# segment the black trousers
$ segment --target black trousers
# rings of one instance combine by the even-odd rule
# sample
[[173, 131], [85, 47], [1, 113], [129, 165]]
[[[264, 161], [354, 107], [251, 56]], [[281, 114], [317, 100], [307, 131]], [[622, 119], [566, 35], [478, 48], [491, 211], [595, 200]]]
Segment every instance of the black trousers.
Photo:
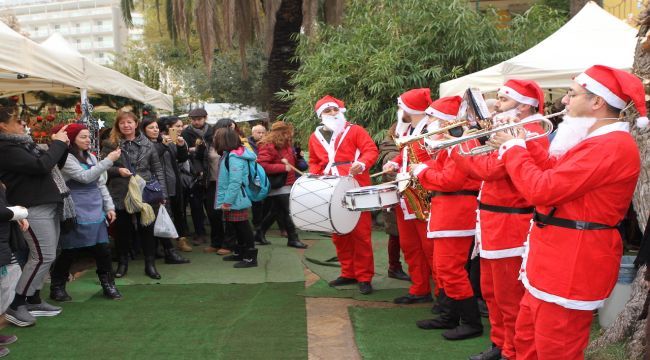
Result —
[[205, 216], [204, 209], [204, 204], [206, 200], [206, 190], [201, 184], [196, 184], [190, 191], [188, 199], [190, 207], [192, 220], [194, 227], [194, 231], [196, 235], [206, 235], [206, 231], [204, 225], [206, 214]]
[[211, 229], [210, 230], [210, 246], [216, 248], [228, 247], [228, 243], [225, 228], [225, 223], [223, 220], [223, 212], [214, 208], [216, 191], [216, 182], [212, 181], [208, 186], [204, 202], [204, 206], [207, 214]]
[[171, 215], [175, 226], [178, 233], [179, 237], [184, 237], [188, 235], [188, 226], [185, 208], [185, 204], [181, 201], [181, 197], [177, 196], [173, 196], [169, 198], [171, 211]]
[[291, 218], [289, 208], [290, 194], [281, 194], [268, 197], [265, 201], [271, 201], [271, 209], [264, 218], [260, 226], [261, 233], [266, 233], [272, 225], [274, 221], [277, 221], [281, 228], [284, 228], [291, 238], [296, 235], [296, 228]]
[[[120, 258], [127, 258], [134, 243], [140, 243], [145, 257], [154, 257], [155, 253], [156, 243], [153, 234], [154, 223], [147, 226], [142, 226], [139, 221], [140, 215], [139, 213], [135, 215], [130, 214], [124, 210], [116, 210], [115, 231], [116, 231], [115, 246], [118, 254]], [[155, 214], [158, 210], [158, 206], [153, 206]]]
[[243, 221], [238, 221], [234, 222], [226, 221], [230, 225], [234, 231], [236, 239], [237, 245], [240, 251], [244, 251], [247, 249], [251, 249], [255, 248], [253, 228], [248, 220]]
[[51, 275], [52, 283], [56, 283], [61, 284], [68, 280], [71, 266], [76, 259], [83, 253], [90, 253], [94, 256], [96, 263], [96, 274], [103, 274], [112, 272], [111, 254], [109, 244], [104, 243], [88, 247], [72, 249], [63, 249], [56, 259], [51, 271]]

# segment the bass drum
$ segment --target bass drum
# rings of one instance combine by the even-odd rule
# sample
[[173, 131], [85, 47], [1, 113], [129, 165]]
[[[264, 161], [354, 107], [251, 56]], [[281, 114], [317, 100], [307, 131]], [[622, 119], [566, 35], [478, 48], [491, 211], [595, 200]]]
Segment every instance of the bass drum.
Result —
[[290, 197], [290, 211], [292, 219], [296, 227], [302, 230], [335, 233], [342, 235], [352, 232], [359, 220], [361, 213], [349, 210], [343, 205], [346, 191], [359, 187], [358, 183], [353, 177], [323, 176], [305, 175], [296, 180], [291, 190]]

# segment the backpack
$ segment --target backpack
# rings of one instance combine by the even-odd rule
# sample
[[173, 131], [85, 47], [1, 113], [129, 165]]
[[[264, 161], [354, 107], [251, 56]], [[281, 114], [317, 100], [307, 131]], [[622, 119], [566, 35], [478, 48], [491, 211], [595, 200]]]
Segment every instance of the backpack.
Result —
[[[258, 202], [264, 200], [267, 196], [270, 189], [270, 182], [263, 167], [257, 161], [247, 160], [248, 164], [249, 172], [248, 176], [249, 180], [248, 186], [242, 185], [247, 195], [252, 202]], [[225, 160], [225, 167], [229, 172], [229, 159], [230, 155], [228, 155]]]

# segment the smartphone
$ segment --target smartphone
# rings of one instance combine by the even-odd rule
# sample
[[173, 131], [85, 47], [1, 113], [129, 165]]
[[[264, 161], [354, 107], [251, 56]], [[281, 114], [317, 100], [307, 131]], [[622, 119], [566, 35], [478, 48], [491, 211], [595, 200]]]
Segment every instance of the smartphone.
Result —
[[178, 139], [179, 133], [178, 129], [174, 128], [169, 128], [168, 131], [168, 133], [172, 141], [172, 142], [176, 143]]

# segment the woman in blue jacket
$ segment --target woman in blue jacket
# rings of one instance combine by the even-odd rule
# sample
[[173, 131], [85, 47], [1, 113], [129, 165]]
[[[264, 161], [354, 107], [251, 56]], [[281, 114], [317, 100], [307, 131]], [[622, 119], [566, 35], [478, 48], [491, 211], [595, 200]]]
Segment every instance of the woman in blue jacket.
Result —
[[257, 267], [257, 251], [255, 247], [253, 230], [248, 220], [249, 208], [253, 205], [245, 190], [249, 183], [249, 164], [256, 162], [256, 155], [243, 145], [237, 132], [229, 128], [221, 128], [216, 131], [214, 138], [214, 145], [217, 151], [221, 156], [219, 173], [217, 181], [217, 196], [215, 208], [220, 208], [223, 212], [225, 221], [231, 224], [236, 233], [237, 246], [232, 255], [224, 257], [224, 261], [239, 261], [233, 266], [237, 268]]

